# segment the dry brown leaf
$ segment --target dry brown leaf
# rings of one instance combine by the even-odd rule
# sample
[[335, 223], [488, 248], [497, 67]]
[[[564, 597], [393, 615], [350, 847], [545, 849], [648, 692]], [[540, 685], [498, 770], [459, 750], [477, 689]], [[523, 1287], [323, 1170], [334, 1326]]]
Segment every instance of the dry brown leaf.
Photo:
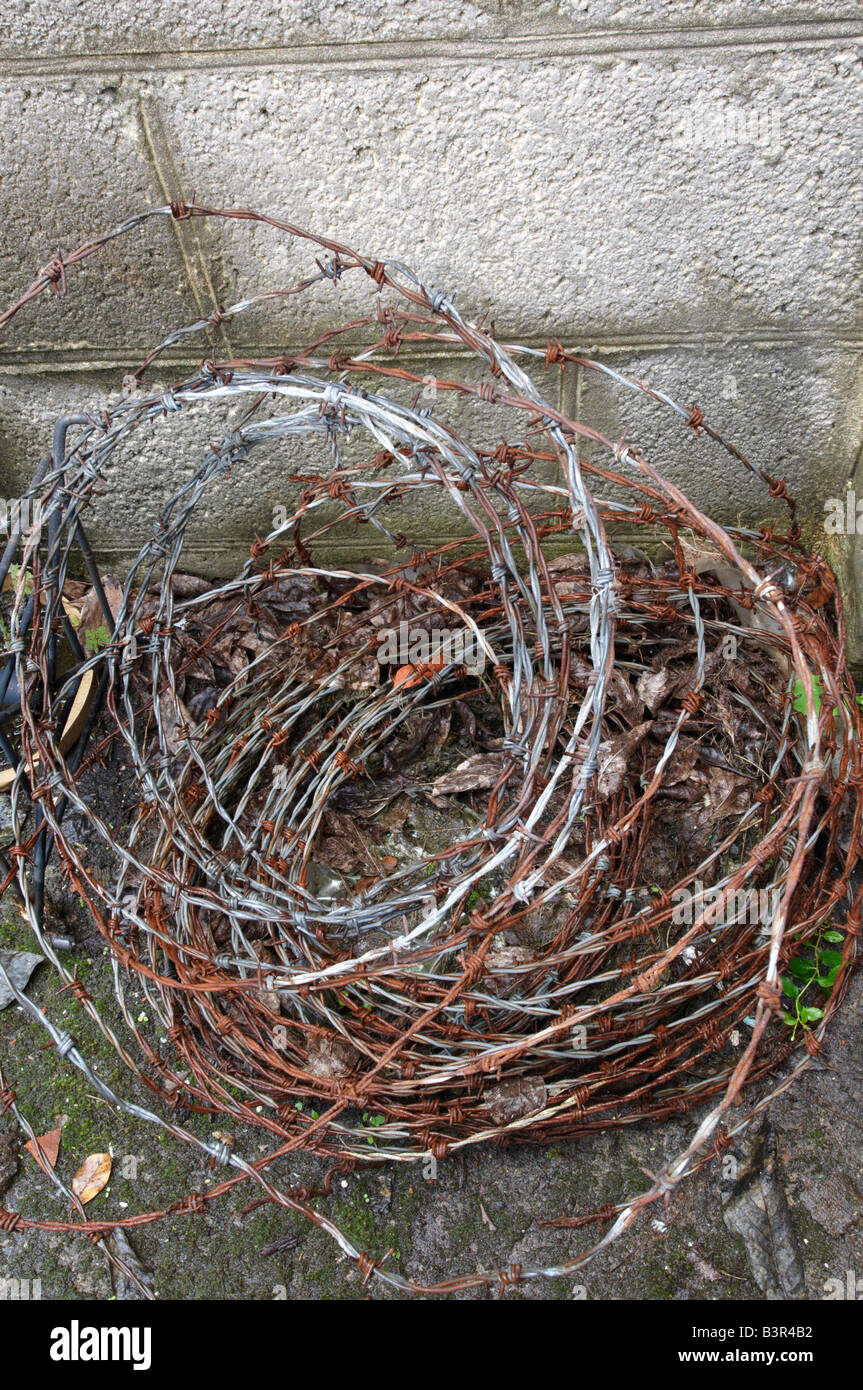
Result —
[[749, 779], [720, 768], [710, 767], [707, 773], [710, 799], [713, 815], [719, 819], [743, 815], [753, 802], [753, 785]]
[[602, 800], [619, 791], [624, 781], [631, 756], [640, 745], [653, 725], [652, 720], [636, 725], [633, 729], [601, 743], [598, 750], [599, 771], [597, 779], [597, 797]]
[[[96, 631], [101, 628], [112, 629], [113, 625], [108, 624], [99, 599], [94, 588], [91, 587], [82, 600], [80, 611], [80, 632]], [[122, 607], [123, 597], [123, 590], [119, 583], [110, 577], [101, 575], [102, 586], [111, 612], [115, 621]]]
[[636, 688], [638, 696], [654, 715], [678, 681], [679, 677], [666, 667], [656, 672], [645, 672], [639, 677]]
[[529, 964], [535, 960], [535, 954], [527, 948], [516, 946], [512, 947], [502, 947], [497, 950], [491, 951], [486, 955], [484, 964], [486, 973], [495, 973], [508, 970], [516, 966]]
[[37, 1141], [29, 1140], [24, 1146], [38, 1162], [37, 1151], [37, 1142], [43, 1158], [49, 1164], [52, 1169], [56, 1167], [62, 1135], [62, 1127], [59, 1127], [41, 1136], [37, 1136]]
[[316, 1037], [310, 1040], [307, 1068], [309, 1074], [314, 1077], [329, 1078], [348, 1075], [359, 1059], [353, 1048], [340, 1038]]
[[178, 753], [184, 746], [184, 739], [180, 732], [182, 727], [191, 728], [194, 722], [184, 702], [178, 697], [173, 696], [167, 688], [159, 694], [159, 709], [166, 746], [169, 752]]
[[618, 707], [627, 720], [635, 722], [640, 718], [642, 711], [640, 697], [636, 698], [628, 678], [624, 672], [616, 669], [611, 673], [611, 692], [615, 698]]
[[498, 1125], [508, 1124], [527, 1115], [540, 1111], [545, 1107], [547, 1095], [545, 1084], [541, 1078], [523, 1078], [503, 1082], [489, 1089], [483, 1098], [483, 1102], [494, 1123]]
[[434, 781], [431, 794], [438, 796], [473, 790], [482, 790], [491, 789], [498, 781], [505, 761], [504, 754], [479, 754], [466, 759], [450, 772], [443, 774]]
[[110, 1179], [112, 1168], [112, 1159], [110, 1153], [95, 1153], [87, 1157], [72, 1180], [72, 1192], [86, 1205], [102, 1191]]

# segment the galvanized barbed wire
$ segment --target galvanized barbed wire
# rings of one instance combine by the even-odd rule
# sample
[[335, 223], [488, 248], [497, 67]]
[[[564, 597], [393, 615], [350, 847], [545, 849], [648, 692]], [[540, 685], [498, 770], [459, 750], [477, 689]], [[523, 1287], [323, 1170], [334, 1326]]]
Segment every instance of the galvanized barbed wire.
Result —
[[[38, 943], [77, 1002], [155, 1099], [152, 1110], [116, 1095], [45, 1012], [13, 985], [14, 996], [105, 1098], [237, 1171], [204, 1194], [187, 1194], [168, 1210], [192, 1212], [249, 1178], [268, 1200], [302, 1212], [332, 1236], [365, 1276], [411, 1292], [447, 1292], [574, 1272], [743, 1128], [770, 1098], [733, 1113], [744, 1086], [774, 1071], [793, 1049], [789, 1030], [769, 1027], [779, 1007], [779, 970], [831, 915], [847, 931], [842, 970], [803, 1058], [773, 1088], [781, 1091], [813, 1053], [846, 986], [860, 920], [860, 896], [849, 892], [861, 834], [861, 715], [844, 658], [840, 599], [828, 567], [801, 547], [787, 487], [718, 436], [698, 409], [550, 342], [545, 351], [501, 342], [398, 262], [380, 261], [262, 214], [176, 203], [143, 213], [46, 268], [0, 324], [47, 288], [64, 289], [66, 269], [153, 217], [238, 219], [269, 225], [330, 255], [294, 285], [249, 297], [173, 333], [143, 359], [104, 414], [65, 417], [31, 496], [42, 504], [42, 524], [21, 537], [4, 692], [14, 677], [21, 696], [21, 763], [12, 791], [17, 889]], [[421, 1286], [357, 1249], [302, 1189], [281, 1190], [264, 1175], [274, 1158], [302, 1148], [343, 1163], [423, 1162], [483, 1141], [543, 1142], [686, 1112], [712, 1099], [686, 1150], [635, 1199], [599, 1209], [614, 1222], [593, 1247], [545, 1269], [503, 1269]], [[406, 599], [430, 622], [455, 622], [478, 642], [498, 687], [504, 758], [483, 817], [459, 842], [339, 900], [317, 896], [308, 877], [331, 798], [362, 776], [412, 713], [457, 691], [462, 673], [454, 662], [403, 687], [390, 678], [365, 691], [352, 674], [375, 654], [374, 635], [325, 625], [361, 601], [376, 617]], [[776, 683], [759, 712], [765, 760], [752, 801], [704, 861], [653, 899], [640, 874], [657, 801], [682, 734], [702, 708], [720, 639], [730, 634], [770, 664]], [[635, 447], [615, 442], [551, 406], [519, 361], [597, 371], [673, 410], [684, 427], [715, 440], [789, 506], [788, 534], [723, 527], [704, 514]], [[82, 523], [112, 464], [153, 428], [215, 404], [247, 408], [162, 507], [111, 610]], [[211, 485], [280, 439], [326, 446], [328, 469], [303, 475], [304, 489], [290, 516], [254, 544], [241, 574], [189, 599], [172, 593], [187, 531]], [[210, 360], [168, 391], [146, 391], [145, 373], [170, 345], [268, 304], [359, 273], [370, 277], [373, 305], [288, 358]], [[694, 643], [694, 665], [654, 767], [606, 799], [596, 790], [619, 646], [630, 636], [657, 655], [670, 637]], [[328, 599], [266, 639], [194, 728], [176, 717], [188, 633], [209, 603], [254, 617], [273, 589], [291, 580], [319, 585]], [[43, 870], [51, 846], [109, 948], [115, 991], [130, 1038], [121, 1040], [56, 954], [43, 925]], [[435, 380], [438, 394], [508, 409], [516, 425], [493, 451], [450, 424], [371, 385], [421, 387], [426, 378], [394, 360], [407, 345], [466, 349], [484, 365], [481, 380]], [[86, 787], [87, 768], [110, 746], [121, 748], [141, 791], [140, 814], [122, 837], [105, 822]], [[67, 623], [61, 596], [74, 549], [81, 548], [111, 636], [104, 650], [88, 657]], [[180, 1105], [240, 1121], [273, 1135], [273, 1152], [249, 1163], [223, 1141], [207, 1144], [175, 1119]], [[675, 566], [650, 573], [616, 562], [605, 527], [618, 521], [667, 533]], [[322, 564], [330, 535], [347, 521], [411, 556], [362, 569]], [[429, 551], [402, 530], [406, 505], [427, 496], [457, 508], [465, 534]], [[86, 754], [88, 730], [68, 756], [59, 747], [70, 702], [91, 671], [105, 708], [97, 751]], [[7, 1228], [75, 1229], [93, 1236], [163, 1216], [154, 1211], [114, 1220], [65, 1222], [0, 1213]], [[73, 809], [115, 862], [113, 881], [103, 882], [63, 821]], [[504, 934], [565, 909], [558, 931], [543, 947], [507, 952]], [[673, 921], [673, 896], [706, 878], [716, 897], [681, 931]], [[132, 978], [170, 1041], [167, 1056], [141, 1031], [126, 994]], [[768, 932], [733, 907], [751, 889], [775, 895]], [[585, 557], [551, 568], [546, 541], [579, 538]], [[485, 564], [473, 592], [447, 591], [467, 559]], [[74, 654], [71, 672], [57, 676], [57, 640], [64, 634]], [[608, 468], [578, 457], [580, 439], [607, 452]], [[359, 434], [370, 442], [359, 463], [342, 456]], [[752, 1036], [739, 1055], [728, 1039], [748, 1021]], [[358, 1113], [377, 1111], [374, 1150]], [[558, 464], [563, 483], [547, 482], [544, 464]]]

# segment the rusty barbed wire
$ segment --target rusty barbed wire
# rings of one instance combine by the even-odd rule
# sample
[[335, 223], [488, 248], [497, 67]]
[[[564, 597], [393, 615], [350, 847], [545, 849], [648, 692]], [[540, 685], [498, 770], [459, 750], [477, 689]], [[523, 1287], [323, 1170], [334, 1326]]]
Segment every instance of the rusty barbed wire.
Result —
[[[143, 213], [45, 268], [0, 324], [45, 290], [66, 290], [68, 269], [153, 217], [257, 222], [312, 248], [315, 270], [290, 286], [251, 296], [174, 332], [146, 356], [102, 415], [65, 416], [30, 493], [43, 518], [4, 555], [0, 579], [20, 555], [1, 700], [14, 681], [20, 694], [20, 758], [4, 733], [3, 753], [19, 767], [12, 789], [14, 883], [37, 942], [75, 1001], [153, 1098], [152, 1109], [114, 1093], [67, 1032], [9, 980], [15, 998], [104, 1099], [202, 1151], [230, 1171], [223, 1183], [180, 1197], [168, 1211], [194, 1214], [244, 1180], [324, 1229], [370, 1280], [415, 1293], [445, 1293], [573, 1273], [730, 1141], [808, 1064], [847, 985], [862, 904], [851, 883], [860, 848], [863, 720], [846, 664], [840, 598], [827, 566], [802, 548], [785, 482], [756, 467], [692, 406], [551, 342], [545, 350], [501, 342], [408, 270], [255, 212], [175, 203]], [[541, 1143], [689, 1112], [703, 1111], [686, 1150], [631, 1201], [596, 1206], [608, 1229], [590, 1248], [542, 1269], [512, 1267], [420, 1285], [360, 1249], [299, 1189], [280, 1189], [265, 1172], [279, 1155], [303, 1149], [347, 1165], [438, 1161], [477, 1142]], [[454, 661], [367, 683], [362, 674], [396, 605], [471, 634], [490, 671], [504, 737], [484, 812], [457, 842], [335, 897], [314, 886], [327, 809], [353, 784], [361, 784], [413, 714], [459, 695], [465, 671]], [[683, 428], [718, 444], [790, 508], [787, 534], [724, 527], [703, 513], [634, 446], [613, 440], [550, 405], [526, 368], [596, 371], [674, 412]], [[771, 677], [738, 702], [759, 730], [760, 761], [746, 772], [750, 794], [699, 862], [653, 893], [643, 871], [662, 800], [672, 794], [688, 737], [714, 699], [711, 683], [728, 636]], [[161, 508], [112, 609], [84, 533], [85, 512], [109, 476], [115, 490], [143, 432], [218, 406], [241, 411]], [[242, 573], [189, 598], [173, 591], [188, 531], [213, 485], [282, 442], [325, 451], [326, 468], [295, 475], [300, 496], [279, 525], [254, 541]], [[372, 305], [289, 356], [207, 361], [168, 391], [146, 390], [146, 372], [171, 345], [282, 299], [366, 275]], [[44, 867], [52, 847], [106, 944], [127, 1038], [120, 1038], [58, 956], [43, 922]], [[782, 966], [830, 919], [844, 931], [843, 960], [820, 1021], [785, 1075], [795, 1038], [777, 1019]], [[212, 606], [254, 621], [257, 647], [199, 719], [184, 711], [177, 678], [208, 650], [199, 619]], [[506, 410], [514, 425], [493, 449], [471, 436], [471, 409], [455, 424], [393, 392], [420, 390], [428, 378], [395, 360], [404, 346], [467, 350], [481, 379], [435, 379], [436, 397]], [[661, 751], [614, 753], [622, 673], [656, 676], [667, 650], [682, 648], [693, 658], [672, 707], [650, 721]], [[86, 787], [87, 767], [110, 746], [121, 750], [140, 791], [140, 810], [126, 833], [112, 831]], [[62, 595], [74, 551], [82, 552], [110, 637], [102, 651], [86, 654], [64, 614]], [[223, 1140], [206, 1143], [176, 1118], [182, 1106], [265, 1130], [273, 1149], [250, 1162]], [[674, 561], [661, 567], [616, 559], [606, 528], [621, 523], [665, 536]], [[159, 1210], [96, 1223], [0, 1213], [4, 1227], [76, 1230], [94, 1238], [166, 1215]], [[321, 558], [346, 525], [391, 549], [386, 562], [334, 567]], [[460, 536], [430, 548], [410, 539], [421, 502], [460, 517]], [[71, 751], [60, 747], [69, 707], [86, 676], [97, 690], [88, 726]], [[260, 621], [268, 600], [299, 588], [324, 597], [279, 626]], [[111, 856], [108, 880], [64, 822], [71, 811]], [[160, 1049], [132, 1011], [130, 981], [142, 992], [169, 1045]], [[771, 1075], [772, 1091], [744, 1109], [743, 1088]], [[773, 903], [767, 923], [746, 909], [752, 891]], [[617, 755], [640, 771], [616, 782], [607, 771]], [[695, 896], [692, 921], [674, 919], [680, 894]], [[72, 667], [58, 673], [57, 642], [70, 643]], [[360, 1114], [377, 1113], [373, 1150]], [[606, 455], [606, 467], [580, 454], [582, 443]], [[581, 552], [550, 558], [577, 538]]]

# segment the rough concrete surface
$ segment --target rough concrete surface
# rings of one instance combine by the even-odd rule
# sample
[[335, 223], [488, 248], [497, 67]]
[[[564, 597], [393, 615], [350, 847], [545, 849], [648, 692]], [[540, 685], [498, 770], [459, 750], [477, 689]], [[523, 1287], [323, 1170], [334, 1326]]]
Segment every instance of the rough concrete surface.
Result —
[[[863, 26], [858, 7], [832, 4], [652, 3], [442, 4], [205, 4], [176, 17], [168, 8], [39, 2], [16, 8], [3, 34], [0, 296], [7, 301], [50, 257], [140, 207], [183, 194], [222, 205], [252, 204], [415, 266], [431, 285], [454, 293], [464, 314], [492, 311], [499, 333], [539, 346], [552, 337], [624, 364], [642, 362], [670, 389], [719, 414], [738, 446], [785, 469], [813, 535], [821, 536], [825, 500], [851, 478], [859, 450], [861, 314], [861, 81]], [[13, 321], [0, 344], [0, 481], [8, 496], [43, 451], [52, 419], [73, 395], [68, 379], [107, 390], [164, 332], [254, 288], [281, 284], [310, 265], [282, 235], [246, 224], [172, 226], [166, 220], [150, 226], [73, 273], [67, 298], [49, 296]], [[219, 350], [294, 349], [332, 317], [331, 297], [322, 289], [283, 305], [273, 317], [256, 311], [220, 331]], [[764, 517], [764, 497], [708, 466], [693, 471], [695, 498], [750, 521]], [[240, 508], [227, 493], [212, 509], [213, 540], [196, 547], [197, 564], [220, 552], [233, 564], [239, 526], [270, 497]], [[583, 418], [654, 434], [634, 397], [617, 406], [592, 382], [575, 396]], [[124, 508], [106, 510], [94, 537], [108, 555], [121, 553], [138, 498], [131, 488]], [[858, 537], [833, 542], [829, 550], [850, 595], [858, 594]], [[140, 492], [159, 492], [166, 454], [153, 449], [139, 463]], [[688, 470], [691, 446], [681, 434], [661, 457], [673, 477]], [[368, 287], [348, 278], [338, 292], [341, 313], [368, 304]], [[15, 376], [30, 372], [41, 404], [20, 411]], [[861, 604], [854, 602], [848, 632], [854, 656], [863, 656]], [[192, 343], [169, 367], [182, 375], [209, 345]]]
[[71, 54], [213, 52], [314, 44], [459, 38], [491, 39], [512, 36], [589, 34], [596, 30], [614, 33], [659, 26], [672, 31], [697, 27], [716, 29], [734, 25], [767, 27], [789, 21], [852, 22], [855, 17], [853, 0], [690, 0], [632, 0], [632, 4], [608, 0], [467, 0], [405, 0], [397, 5], [388, 0], [267, 0], [250, 7], [244, 0], [218, 4], [211, 0], [180, 12], [167, 0], [157, 0], [145, 10], [126, 0], [107, 9], [96, 0], [62, 0], [55, 4], [24, 2], [9, 14], [0, 46], [2, 53], [24, 57], [66, 57]]
[[[860, 327], [859, 192], [854, 189], [860, 134], [860, 55], [818, 52], [812, 53], [609, 56], [577, 64], [555, 60], [357, 72], [348, 83], [340, 71], [193, 74], [172, 78], [169, 124], [190, 186], [201, 188], [213, 180], [212, 131], [229, 125], [233, 136], [219, 158], [219, 176], [241, 202], [276, 207], [349, 243], [399, 256], [476, 312], [492, 303], [497, 324], [517, 333], [669, 334], [811, 327], [848, 332]], [[221, 263], [231, 291], [260, 282], [263, 267], [282, 277], [291, 263], [290, 248], [271, 231], [229, 224], [219, 229]], [[776, 141], [766, 127], [767, 146], [748, 142], [688, 147], [684, 117], [699, 124], [724, 107], [776, 115]], [[295, 310], [301, 338], [318, 323], [305, 302]]]
[[[231, 405], [190, 409], [175, 417], [157, 419], [114, 455], [106, 475], [111, 488], [91, 509], [87, 531], [100, 538], [103, 559], [114, 570], [125, 571], [140, 547], [151, 538], [154, 517], [218, 438], [236, 427], [244, 408], [243, 400]], [[299, 441], [281, 440], [254, 448], [247, 461], [238, 461], [227, 479], [214, 480], [199, 503], [184, 546], [184, 564], [213, 575], [231, 573], [248, 557], [249, 538], [272, 529], [276, 507], [292, 510], [297, 504], [304, 485], [289, 481], [291, 475], [328, 470], [330, 457], [325, 439], [305, 438]], [[49, 439], [57, 412], [98, 411], [116, 396], [116, 374], [104, 371], [61, 376], [50, 394], [44, 390], [44, 378], [27, 368], [14, 375], [0, 376], [0, 444], [6, 464], [7, 496], [23, 488], [32, 472], [31, 456], [16, 424], [25, 419], [38, 439]], [[466, 400], [441, 391], [435, 406], [436, 417], [470, 439], [474, 446], [493, 449], [503, 435], [512, 436], [513, 415], [503, 408]], [[465, 527], [453, 503], [426, 493], [417, 500], [391, 511], [390, 521], [422, 538], [443, 540]], [[433, 391], [435, 377], [478, 380], [477, 361], [439, 357], [429, 369], [427, 391]], [[329, 546], [328, 554], [361, 558], [369, 552], [366, 540], [347, 525]], [[366, 456], [380, 445], [366, 433], [358, 431], [343, 446], [343, 457]], [[556, 368], [545, 383], [548, 398], [556, 407], [562, 404], [562, 383]], [[411, 384], [387, 384], [387, 396], [410, 402], [418, 389]], [[261, 414], [291, 413], [290, 403], [270, 400]], [[556, 464], [537, 467], [536, 478], [559, 482]], [[518, 438], [524, 438], [525, 418], [517, 418]]]
[[[786, 479], [792, 496], [810, 496], [812, 521], [819, 525], [825, 514], [815, 512], [817, 497], [843, 497], [863, 431], [863, 394], [859, 353], [802, 346], [767, 347], [745, 343], [731, 355], [701, 345], [593, 354], [616, 370], [667, 392], [684, 407], [699, 401], [714, 427], [727, 439], [742, 449], [755, 467]], [[580, 369], [577, 383], [568, 382], [568, 402], [577, 415], [615, 441], [623, 435], [721, 522], [736, 523], [783, 517], [783, 507], [770, 498], [763, 483], [702, 435], [698, 436], [667, 408], [590, 370]], [[587, 442], [584, 454], [602, 464], [601, 450]]]
[[[863, 1073], [863, 981], [858, 975], [818, 1060], [793, 1088], [773, 1102], [762, 1125], [684, 1184], [667, 1207], [656, 1205], [616, 1243], [577, 1275], [525, 1284], [508, 1295], [520, 1299], [823, 1299], [848, 1286], [848, 1271], [863, 1275], [863, 1179], [859, 1160], [861, 1123], [856, 1102]], [[331, 1197], [319, 1203], [368, 1254], [389, 1256], [404, 1274], [428, 1282], [483, 1268], [563, 1262], [596, 1239], [596, 1226], [574, 1231], [542, 1227], [543, 1220], [578, 1214], [644, 1190], [646, 1170], [655, 1171], [682, 1149], [698, 1114], [688, 1119], [534, 1149], [482, 1147], [440, 1163], [436, 1181], [424, 1181], [420, 1166], [370, 1167], [335, 1178]], [[153, 1273], [155, 1291], [163, 1299], [386, 1299], [395, 1296], [380, 1284], [364, 1291], [360, 1275], [320, 1230], [270, 1205], [242, 1215], [253, 1195], [244, 1185], [197, 1216], [173, 1217], [131, 1230], [132, 1249]], [[42, 1035], [14, 1006], [0, 1013], [0, 1050], [10, 1067], [20, 1103], [40, 1134], [66, 1116], [58, 1171], [68, 1182], [87, 1153], [110, 1150], [114, 1164], [113, 1180], [88, 1209], [91, 1218], [126, 1215], [162, 1207], [221, 1178], [202, 1157], [95, 1099], [81, 1076], [41, 1049]], [[77, 1236], [23, 1232], [0, 1236], [0, 1271], [5, 1279], [41, 1279], [42, 1298], [106, 1298], [114, 1291], [106, 1258]], [[64, 1208], [25, 1152], [1, 1201], [13, 1210], [62, 1218]], [[109, 1048], [70, 1002], [61, 1012], [98, 1072], [123, 1095], [145, 1101]], [[67, 955], [109, 1022], [115, 1017], [103, 958], [86, 945]], [[272, 1169], [282, 1183], [320, 1183], [327, 1164], [301, 1155]], [[236, 1149], [250, 1158], [263, 1152], [261, 1136], [236, 1128]], [[29, 991], [43, 1005], [54, 986], [44, 966]], [[23, 945], [23, 927], [10, 922], [0, 928], [0, 944]], [[0, 1130], [9, 1140], [5, 1173], [12, 1169], [9, 1151], [17, 1148], [16, 1127], [7, 1115]], [[216, 1122], [187, 1116], [183, 1122], [206, 1139]], [[460, 1297], [485, 1298], [494, 1295], [475, 1290]]]

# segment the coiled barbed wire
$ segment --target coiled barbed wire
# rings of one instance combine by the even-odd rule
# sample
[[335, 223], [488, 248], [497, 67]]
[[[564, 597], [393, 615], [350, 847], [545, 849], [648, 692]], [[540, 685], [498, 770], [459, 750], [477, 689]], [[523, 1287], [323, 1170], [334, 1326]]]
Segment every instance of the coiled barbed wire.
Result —
[[[831, 918], [845, 933], [842, 967], [804, 1053], [773, 1087], [775, 1095], [807, 1064], [842, 996], [855, 952], [861, 897], [849, 891], [860, 843], [861, 713], [845, 662], [840, 598], [828, 567], [802, 549], [786, 487], [718, 436], [700, 411], [551, 342], [545, 351], [500, 341], [398, 262], [375, 260], [263, 214], [176, 203], [144, 213], [47, 267], [0, 323], [42, 292], [66, 287], [66, 269], [155, 216], [261, 222], [330, 257], [292, 286], [248, 297], [174, 333], [148, 354], [100, 418], [84, 412], [58, 422], [52, 457], [30, 489], [43, 520], [4, 555], [20, 555], [2, 694], [15, 678], [21, 697], [20, 766], [12, 790], [16, 887], [38, 943], [77, 1001], [155, 1099], [152, 1110], [115, 1094], [41, 1008], [12, 984], [14, 996], [104, 1097], [235, 1170], [206, 1194], [186, 1194], [168, 1210], [194, 1213], [244, 1179], [326, 1230], [368, 1278], [411, 1292], [446, 1292], [573, 1272], [743, 1129], [771, 1098], [731, 1111], [746, 1085], [774, 1071], [792, 1051], [792, 1033], [778, 1023], [781, 966]], [[602, 1210], [612, 1225], [591, 1248], [546, 1269], [500, 1269], [422, 1287], [355, 1246], [302, 1190], [279, 1189], [265, 1174], [275, 1157], [301, 1148], [348, 1163], [425, 1162], [482, 1141], [543, 1142], [686, 1112], [711, 1100], [684, 1152], [636, 1198]], [[336, 898], [316, 892], [313, 872], [328, 807], [370, 771], [413, 714], [459, 693], [465, 672], [457, 662], [368, 685], [361, 677], [395, 599], [432, 625], [457, 625], [471, 636], [494, 675], [503, 734], [501, 757], [482, 817], [458, 842]], [[701, 862], [652, 896], [642, 874], [658, 807], [688, 728], [705, 706], [721, 640], [729, 634], [772, 672], [757, 719], [764, 756], [749, 799]], [[704, 514], [635, 447], [615, 442], [551, 406], [521, 363], [598, 371], [674, 411], [683, 427], [713, 439], [789, 506], [788, 534], [723, 527]], [[219, 406], [243, 407], [241, 422], [223, 434], [161, 508], [112, 609], [84, 534], [85, 513], [110, 476], [115, 490], [145, 425], [169, 431], [174, 421]], [[255, 543], [240, 575], [191, 598], [173, 594], [188, 531], [213, 486], [283, 440], [326, 455], [325, 471], [303, 473], [304, 492], [283, 521]], [[347, 275], [368, 277], [373, 305], [290, 358], [215, 360], [167, 391], [146, 391], [145, 372], [174, 343], [320, 285], [336, 289]], [[655, 730], [662, 752], [610, 792], [600, 787], [614, 741], [609, 712], [623, 645], [632, 638], [643, 659], [678, 641], [695, 657], [675, 710]], [[114, 985], [130, 1038], [122, 1041], [59, 959], [43, 926], [43, 868], [52, 845], [110, 950]], [[438, 396], [499, 407], [515, 423], [493, 450], [429, 410], [386, 393], [386, 385], [419, 389], [426, 378], [395, 361], [406, 344], [467, 349], [483, 368], [479, 380], [435, 380]], [[257, 648], [199, 721], [185, 714], [177, 679], [210, 641], [199, 620], [213, 603], [256, 621]], [[140, 810], [126, 834], [111, 829], [86, 791], [86, 771], [108, 746], [121, 748], [141, 793]], [[63, 589], [74, 553], [83, 553], [111, 639], [99, 653], [85, 654], [62, 606]], [[181, 1104], [269, 1131], [273, 1151], [251, 1163], [222, 1141], [207, 1144], [175, 1119]], [[605, 527], [620, 521], [666, 533], [675, 562], [659, 570], [616, 561]], [[327, 544], [346, 523], [390, 547], [391, 560], [359, 568], [326, 564]], [[270, 595], [291, 582], [314, 586], [327, 597], [276, 630], [257, 621]], [[459, 538], [430, 550], [408, 536], [423, 497], [461, 517]], [[154, 1212], [114, 1220], [64, 1222], [0, 1212], [7, 1228], [77, 1229], [93, 1237], [160, 1217]], [[63, 822], [73, 810], [114, 861], [113, 879], [103, 881]], [[143, 991], [171, 1046], [167, 1056], [142, 1030], [128, 1002], [127, 971]], [[69, 709], [85, 678], [96, 691], [88, 726], [70, 751], [60, 747]], [[713, 894], [682, 927], [674, 918], [674, 898], [706, 880]], [[734, 906], [753, 889], [774, 904], [767, 924]], [[584, 554], [552, 565], [547, 543], [578, 539]], [[372, 1153], [358, 1113], [374, 1110], [380, 1120]], [[608, 454], [607, 468], [579, 456], [580, 440]], [[66, 638], [73, 664], [58, 670], [58, 642]], [[453, 586], [467, 564], [477, 583]], [[528, 927], [552, 922], [538, 944]]]

